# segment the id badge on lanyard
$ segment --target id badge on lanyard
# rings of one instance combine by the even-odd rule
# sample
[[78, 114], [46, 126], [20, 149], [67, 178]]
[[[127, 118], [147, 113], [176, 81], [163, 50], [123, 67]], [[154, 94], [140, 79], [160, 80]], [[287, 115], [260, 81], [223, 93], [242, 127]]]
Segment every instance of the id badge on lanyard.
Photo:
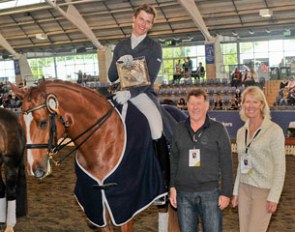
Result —
[[244, 174], [251, 174], [253, 170], [253, 166], [252, 161], [250, 155], [248, 155], [248, 151], [253, 141], [258, 135], [260, 133], [261, 129], [258, 130], [253, 137], [253, 138], [249, 143], [248, 145], [247, 141], [248, 131], [246, 128], [245, 135], [245, 151], [246, 155], [242, 157], [241, 158], [240, 163], [241, 173]]
[[242, 157], [240, 162], [241, 166], [241, 173], [244, 174], [251, 174], [253, 170], [251, 159], [251, 157], [249, 156], [245, 157]]
[[199, 162], [201, 161], [200, 158], [200, 149], [190, 149], [189, 152], [189, 167], [200, 167], [201, 163]]
[[[191, 148], [188, 153], [189, 157], [189, 167], [200, 167], [201, 165], [201, 158], [200, 149], [196, 149], [195, 146], [192, 150]], [[202, 131], [197, 134], [194, 134], [192, 137], [193, 142], [196, 143], [197, 143], [199, 139], [200, 139], [203, 132], [204, 131]]]

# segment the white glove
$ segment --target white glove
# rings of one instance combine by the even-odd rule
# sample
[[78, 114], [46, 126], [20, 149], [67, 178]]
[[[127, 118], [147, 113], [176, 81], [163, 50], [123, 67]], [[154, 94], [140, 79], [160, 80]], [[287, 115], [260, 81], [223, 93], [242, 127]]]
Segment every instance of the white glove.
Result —
[[118, 103], [123, 105], [124, 104], [131, 98], [131, 94], [130, 91], [126, 90], [121, 90], [123, 91], [119, 91], [115, 93], [114, 100], [116, 100], [117, 103], [118, 101]]
[[130, 64], [133, 60], [133, 56], [128, 54], [129, 55], [124, 55], [119, 58], [118, 61], [123, 63], [125, 65]]

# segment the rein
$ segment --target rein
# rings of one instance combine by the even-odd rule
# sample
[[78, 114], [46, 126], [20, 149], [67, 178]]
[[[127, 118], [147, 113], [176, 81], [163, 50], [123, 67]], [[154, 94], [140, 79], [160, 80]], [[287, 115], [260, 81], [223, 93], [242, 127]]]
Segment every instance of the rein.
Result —
[[63, 142], [66, 138], [63, 139], [60, 144], [57, 145], [53, 150], [54, 153], [57, 153], [70, 143], [75, 141], [94, 128], [95, 128], [86, 138], [72, 150], [67, 154], [63, 156], [60, 160], [55, 162], [57, 166], [58, 165], [59, 165], [68, 157], [74, 152], [78, 150], [95, 132], [97, 130], [104, 124], [111, 115], [114, 109], [114, 107], [112, 107], [109, 111], [96, 121], [93, 125], [88, 128], [83, 132], [77, 136], [66, 143], [64, 144], [62, 144]]
[[[55, 118], [59, 114], [55, 111], [54, 113], [49, 112], [50, 130], [50, 136], [47, 144], [26, 144], [26, 149], [43, 149], [47, 148], [50, 158], [53, 159], [53, 155], [57, 153], [70, 143], [74, 142], [81, 137], [93, 129], [95, 129], [89, 134], [88, 134], [86, 138], [84, 138], [82, 142], [75, 147], [75, 148], [65, 155], [58, 161], [53, 160], [55, 164], [55, 165], [59, 166], [62, 162], [74, 152], [78, 150], [107, 120], [111, 115], [114, 110], [115, 105], [111, 109], [100, 118], [92, 125], [84, 131], [77, 136], [66, 143], [64, 145], [63, 143], [68, 136], [65, 137], [59, 144], [55, 145], [54, 142], [58, 143], [57, 142], [57, 138]], [[46, 107], [46, 104], [42, 104], [37, 106], [36, 106], [23, 112], [23, 114], [28, 114], [32, 112], [40, 109]], [[67, 123], [60, 114], [59, 118], [66, 129], [67, 127]]]

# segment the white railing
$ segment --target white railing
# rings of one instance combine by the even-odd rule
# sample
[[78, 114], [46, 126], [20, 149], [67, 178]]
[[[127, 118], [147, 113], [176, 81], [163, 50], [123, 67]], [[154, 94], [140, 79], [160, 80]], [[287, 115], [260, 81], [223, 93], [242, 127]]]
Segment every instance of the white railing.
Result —
[[[291, 155], [295, 156], [295, 146], [293, 145], [285, 145], [285, 149], [286, 155]], [[232, 143], [231, 145], [231, 149], [233, 153], [237, 153], [237, 147], [236, 143]]]

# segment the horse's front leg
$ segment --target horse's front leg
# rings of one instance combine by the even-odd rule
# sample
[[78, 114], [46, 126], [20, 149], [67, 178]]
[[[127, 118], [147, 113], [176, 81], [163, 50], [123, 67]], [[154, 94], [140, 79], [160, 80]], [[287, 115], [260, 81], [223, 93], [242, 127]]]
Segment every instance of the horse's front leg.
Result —
[[5, 165], [6, 185], [6, 193], [7, 203], [6, 224], [6, 228], [5, 232], [13, 232], [13, 227], [15, 226], [16, 222], [16, 187], [17, 183], [18, 171], [17, 165], [15, 159], [12, 158], [12, 156], [5, 156], [4, 161]]
[[168, 203], [167, 203], [163, 205], [159, 205], [157, 206], [158, 210], [158, 232], [168, 232], [168, 215], [169, 217], [168, 210]]
[[3, 159], [1, 154], [0, 156], [0, 222], [1, 224], [5, 224], [6, 222], [6, 210], [7, 206], [6, 199], [6, 189], [5, 184], [2, 177], [2, 163]]

